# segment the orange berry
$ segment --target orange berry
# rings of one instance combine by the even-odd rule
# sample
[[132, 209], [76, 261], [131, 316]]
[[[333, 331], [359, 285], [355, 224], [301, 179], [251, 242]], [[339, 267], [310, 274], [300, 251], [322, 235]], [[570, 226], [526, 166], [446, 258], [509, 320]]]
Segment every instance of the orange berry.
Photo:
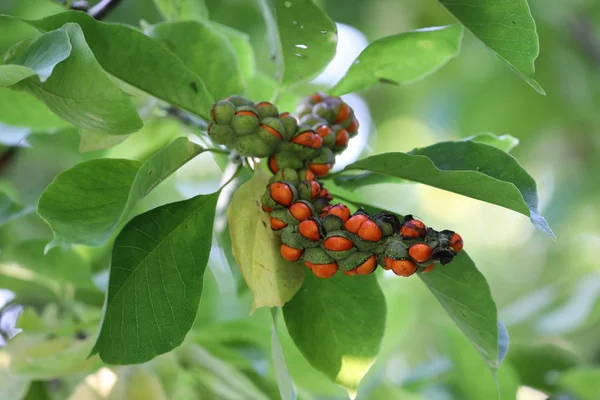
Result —
[[422, 271], [426, 273], [432, 271], [435, 267], [436, 264], [434, 263], [432, 263], [426, 267], [424, 267], [426, 268]]
[[327, 125], [325, 124], [320, 126], [316, 129], [316, 133], [321, 137], [324, 138], [332, 132], [331, 128]]
[[351, 110], [349, 106], [344, 102], [342, 102], [339, 110], [335, 120], [335, 124], [338, 124], [344, 121], [350, 116], [351, 112]]
[[347, 127], [347, 131], [350, 133], [354, 133], [357, 132], [359, 125], [358, 121], [355, 116], [352, 120], [351, 124]]
[[332, 207], [331, 205], [328, 205], [324, 207], [321, 212], [320, 216], [322, 217], [326, 216], [328, 212]]
[[305, 179], [310, 181], [314, 181], [315, 179], [316, 178], [314, 173], [309, 169], [307, 169], [305, 175]]
[[353, 243], [348, 239], [343, 237], [337, 236], [327, 238], [324, 242], [325, 249], [332, 251], [345, 251], [350, 249], [353, 247]]
[[248, 110], [242, 110], [244, 111], [239, 111], [235, 113], [235, 115], [242, 116], [252, 116], [258, 119], [259, 117], [257, 114], [252, 111]]
[[279, 118], [283, 118], [287, 117], [291, 115], [289, 112], [284, 112], [280, 114], [279, 117]]
[[305, 261], [304, 263], [306, 267], [312, 270], [314, 266], [314, 264], [308, 261]]
[[400, 232], [403, 237], [407, 237], [414, 238], [424, 237], [427, 233], [425, 224], [421, 221], [412, 219], [405, 222], [402, 226]]
[[272, 135], [281, 140], [282, 138], [281, 134], [275, 129], [272, 127], [266, 124], [260, 124], [260, 127], [268, 132]]
[[[302, 133], [291, 140], [293, 143], [298, 144], [302, 146], [309, 147], [314, 147], [314, 145], [315, 137], [319, 137], [321, 140], [321, 144], [322, 142], [322, 138], [310, 131], [307, 131]], [[321, 146], [319, 144], [319, 146], [317, 148]]]
[[314, 103], [319, 103], [323, 101], [323, 100], [320, 94], [319, 93], [315, 93], [310, 96], [310, 97], [313, 102], [314, 100]]
[[268, 107], [273, 106], [273, 104], [267, 101], [263, 101], [256, 104], [257, 109], [258, 108], [265, 107], [270, 106]]
[[399, 276], [408, 277], [412, 275], [416, 272], [417, 268], [416, 264], [409, 260], [393, 260], [391, 263], [391, 268], [394, 273]]
[[329, 200], [331, 200], [333, 198], [329, 191], [327, 189], [323, 188], [318, 195], [320, 197], [324, 197]]
[[311, 189], [311, 196], [313, 199], [317, 197], [319, 194], [321, 190], [321, 185], [316, 181], [310, 181]]
[[332, 165], [328, 163], [326, 164], [319, 164], [313, 163], [309, 165], [309, 169], [318, 177], [323, 177], [328, 174], [330, 169], [331, 169]]
[[303, 250], [290, 247], [284, 244], [282, 244], [280, 249], [282, 257], [288, 261], [293, 262], [298, 261], [302, 255], [303, 254]]
[[455, 233], [451, 236], [450, 241], [450, 245], [454, 251], [455, 253], [459, 253], [463, 248], [463, 241], [460, 235], [456, 233]]
[[270, 171], [274, 174], [278, 172], [279, 170], [279, 168], [276, 161], [274, 156], [270, 156], [268, 164]]
[[345, 222], [349, 220], [350, 216], [350, 211], [346, 205], [342, 204], [338, 204], [333, 206], [327, 211], [327, 214], [331, 214], [335, 215], [339, 217]]
[[291, 206], [293, 199], [293, 193], [291, 189], [287, 184], [280, 182], [275, 182], [269, 186], [270, 193], [273, 200], [278, 203], [285, 206]]
[[357, 270], [355, 269], [357, 268], [350, 270], [346, 271], [342, 271], [345, 275], [350, 276], [354, 276], [358, 274]]
[[314, 134], [313, 137], [313, 142], [311, 146], [312, 147], [316, 149], [322, 148], [321, 147], [323, 143], [323, 138], [320, 136], [316, 134]]
[[303, 220], [298, 226], [299, 232], [303, 237], [313, 241], [319, 241], [321, 237], [317, 223], [313, 220]]
[[374, 222], [370, 220], [365, 220], [360, 226], [357, 233], [359, 237], [367, 241], [375, 242], [381, 240], [383, 235], [381, 230], [378, 225]]
[[284, 228], [287, 226], [287, 225], [288, 224], [283, 221], [273, 217], [270, 217], [270, 220], [271, 228], [276, 231]]
[[336, 133], [336, 136], [335, 145], [338, 146], [342, 147], [347, 145], [349, 141], [349, 134], [347, 130], [343, 129]]
[[262, 207], [263, 211], [268, 212], [270, 213], [272, 210], [272, 208], [264, 205]]
[[292, 204], [289, 209], [293, 217], [300, 221], [304, 221], [312, 216], [312, 212], [309, 206], [306, 204], [302, 202], [297, 202], [293, 204]]
[[337, 263], [333, 262], [334, 263], [324, 264], [313, 264], [313, 266], [312, 270], [314, 275], [320, 278], [329, 278], [333, 276], [334, 276], [338, 269]]
[[384, 270], [391, 270], [392, 266], [392, 264], [394, 261], [394, 260], [388, 257], [385, 257], [385, 265], [383, 267]]
[[366, 275], [372, 273], [375, 269], [377, 265], [376, 258], [375, 254], [371, 256], [364, 262], [359, 266], [355, 269], [359, 275]]
[[431, 258], [433, 250], [429, 245], [422, 243], [417, 243], [410, 247], [408, 252], [411, 258], [417, 262], [421, 263], [425, 262]]
[[352, 233], [357, 233], [362, 223], [368, 220], [368, 216], [364, 214], [356, 214], [346, 221], [345, 225], [344, 226], [345, 230]]

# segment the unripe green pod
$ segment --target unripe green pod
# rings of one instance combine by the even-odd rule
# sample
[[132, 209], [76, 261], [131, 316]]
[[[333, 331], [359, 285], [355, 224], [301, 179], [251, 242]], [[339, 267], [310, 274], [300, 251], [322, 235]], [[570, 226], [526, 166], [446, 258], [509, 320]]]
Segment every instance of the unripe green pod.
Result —
[[260, 124], [260, 120], [258, 112], [255, 107], [247, 106], [241, 106], [236, 109], [236, 113], [233, 117], [231, 122], [231, 126], [235, 132], [237, 136], [242, 136], [254, 134], [258, 129]]
[[301, 118], [303, 116], [311, 113], [312, 111], [312, 105], [310, 104], [302, 103], [297, 106], [295, 114], [299, 117]]
[[320, 214], [322, 211], [330, 202], [331, 201], [324, 197], [316, 197], [318, 198], [314, 199], [312, 203], [315, 210], [317, 214]]
[[254, 102], [244, 97], [237, 95], [232, 95], [225, 99], [226, 100], [232, 103], [237, 107], [246, 106], [254, 106], [255, 104]]
[[324, 147], [323, 146], [318, 154], [310, 160], [311, 163], [320, 164], [326, 164], [331, 163], [332, 165], [335, 161], [335, 156], [333, 152], [330, 148]]
[[383, 241], [377, 242], [368, 241], [364, 240], [357, 235], [349, 233], [350, 238], [357, 249], [362, 252], [377, 253], [381, 252], [383, 249]]
[[335, 143], [336, 139], [335, 134], [332, 130], [332, 132], [323, 137], [323, 147], [325, 148], [334, 149], [335, 147]]
[[275, 160], [280, 169], [289, 168], [297, 170], [303, 167], [304, 165], [303, 161], [295, 154], [292, 152], [284, 150], [283, 145], [281, 151], [275, 154]]
[[287, 223], [289, 224], [289, 218], [288, 211], [285, 207], [280, 209], [276, 209], [271, 212], [270, 215], [272, 217]]
[[385, 267], [385, 254], [381, 253], [378, 253], [377, 256], [377, 264], [380, 266]]
[[262, 206], [263, 210], [267, 212], [271, 212], [273, 210], [278, 209], [284, 207], [277, 203], [271, 198], [270, 193], [267, 186], [267, 189], [263, 195], [261, 199]]
[[[321, 184], [316, 183], [312, 183], [316, 181], [302, 180], [304, 181], [299, 182], [297, 186], [298, 195], [300, 199], [313, 202], [312, 201], [320, 191]], [[316, 191], [316, 195], [314, 197], [313, 195], [317, 186], [320, 189]]]
[[295, 230], [295, 226], [289, 225], [281, 231], [281, 237], [282, 243], [290, 247], [298, 249], [305, 249], [305, 246], [303, 245], [304, 241], [300, 234]]
[[282, 141], [282, 133], [284, 130], [283, 124], [276, 118], [267, 117], [267, 118], [262, 119], [257, 133], [257, 136], [263, 141], [276, 149], [279, 147]]
[[402, 241], [398, 240], [391, 240], [387, 245], [384, 252], [385, 256], [393, 260], [400, 260], [409, 258], [408, 251], [405, 245]]
[[383, 236], [389, 236], [399, 231], [401, 224], [397, 216], [391, 213], [385, 212], [387, 211], [382, 211], [371, 218], [375, 221], [382, 231]]
[[336, 215], [333, 214], [329, 214], [322, 218], [321, 219], [322, 226], [326, 234], [327, 234], [331, 232], [340, 230], [343, 228], [344, 222], [341, 218]]
[[[296, 225], [302, 221], [308, 218], [316, 216], [314, 208], [310, 202], [302, 200], [298, 200], [291, 205], [287, 210], [287, 220], [289, 224]], [[303, 212], [305, 212], [310, 215], [303, 215]], [[302, 218], [296, 218], [300, 216]], [[303, 208], [299, 210], [298, 208]]]
[[278, 109], [272, 103], [268, 102], [264, 101], [266, 102], [261, 102], [256, 104], [256, 107], [258, 111], [261, 118], [262, 119], [270, 117], [277, 117], [279, 114]]
[[238, 137], [236, 145], [236, 149], [238, 153], [242, 156], [253, 157], [266, 157], [271, 154], [275, 150], [275, 146], [269, 144], [257, 139], [254, 135], [248, 135], [244, 136]]
[[361, 265], [370, 258], [374, 254], [370, 253], [360, 252], [356, 251], [351, 254], [347, 257], [343, 259], [338, 260], [338, 268], [344, 271], [348, 271], [353, 269]]
[[226, 100], [222, 100], [215, 103], [211, 111], [211, 116], [214, 121], [218, 124], [223, 125], [229, 125], [236, 111], [236, 106], [232, 103]]
[[282, 168], [274, 175], [270, 178], [269, 182], [272, 183], [279, 181], [286, 181], [291, 183], [296, 186], [299, 182], [299, 178], [298, 173], [295, 169], [289, 168]]
[[307, 248], [304, 252], [302, 256], [302, 260], [315, 264], [328, 264], [334, 262], [333, 258], [328, 255], [324, 250], [319, 247], [313, 248]]
[[354, 247], [353, 243], [350, 238], [350, 234], [342, 230], [337, 230], [339, 231], [334, 231], [327, 234], [323, 242], [322, 248], [326, 251], [328, 255], [337, 260], [344, 259], [358, 250]]
[[300, 118], [300, 124], [305, 124], [309, 126], [320, 125], [325, 124], [328, 122], [326, 120], [317, 115], [310, 113], [311, 114], [307, 114]]
[[234, 131], [230, 126], [226, 125], [220, 125], [215, 123], [211, 123], [207, 130], [208, 136], [216, 143], [224, 145], [230, 148], [234, 148], [237, 138]]
[[295, 117], [288, 113], [284, 113], [279, 116], [279, 119], [282, 123], [284, 127], [284, 132], [282, 132], [282, 136], [284, 141], [288, 141], [292, 138], [296, 131], [298, 127], [298, 123]]
[[332, 121], [333, 117], [333, 111], [329, 106], [329, 105], [323, 102], [314, 105], [312, 109], [312, 113], [317, 115], [328, 122]]

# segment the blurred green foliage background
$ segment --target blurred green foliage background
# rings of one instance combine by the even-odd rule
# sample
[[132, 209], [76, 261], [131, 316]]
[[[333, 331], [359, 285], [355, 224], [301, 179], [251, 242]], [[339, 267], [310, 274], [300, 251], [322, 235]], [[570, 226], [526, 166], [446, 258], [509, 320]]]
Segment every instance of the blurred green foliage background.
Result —
[[[360, 131], [367, 144], [362, 155], [407, 150], [445, 140], [454, 140], [482, 132], [514, 135], [521, 143], [511, 152], [537, 181], [542, 210], [557, 236], [556, 243], [535, 229], [525, 217], [502, 208], [429, 187], [411, 184], [379, 184], [360, 189], [359, 194], [377, 205], [403, 214], [412, 213], [434, 227], [450, 227], [461, 233], [469, 253], [488, 280], [502, 319], [511, 334], [511, 348], [499, 375], [502, 398], [511, 399], [519, 386], [529, 386], [547, 393], [568, 392], [574, 398], [600, 398], [591, 384], [600, 380], [600, 339], [600, 273], [597, 262], [600, 234], [600, 3], [592, 0], [547, 1], [529, 0], [539, 33], [541, 52], [536, 64], [536, 80], [546, 89], [547, 97], [535, 92], [470, 34], [466, 33], [460, 56], [432, 76], [407, 86], [380, 86], [360, 94], [366, 106], [358, 113], [372, 120], [370, 132]], [[380, 357], [359, 389], [359, 399], [494, 399], [497, 390], [483, 362], [418, 279], [403, 280], [385, 275], [382, 282], [388, 300], [388, 326]], [[247, 318], [251, 298], [234, 266], [231, 271], [222, 248], [215, 245], [195, 330], [189, 340], [199, 343], [217, 359], [235, 366], [248, 381], [277, 398], [270, 356], [270, 314], [264, 309]], [[78, 133], [73, 128], [46, 130], [45, 126], [56, 126], [53, 121], [36, 121], [26, 145], [12, 149], [0, 144], [0, 188], [28, 207], [35, 207], [40, 194], [57, 174], [83, 160], [98, 157], [145, 158], [177, 136], [188, 134], [191, 129], [154, 111], [144, 129], [112, 149], [80, 154]], [[318, 4], [341, 26], [339, 56], [359, 53], [358, 44], [407, 30], [453, 23], [452, 16], [434, 0], [320, 0]], [[209, 154], [202, 154], [164, 182], [141, 205], [139, 211], [218, 188], [222, 172]], [[265, 26], [253, 1], [208, 0], [210, 18], [250, 34], [260, 70], [268, 73], [273, 69], [264, 42]], [[289, 368], [301, 398], [347, 398], [347, 394], [310, 368], [295, 348], [280, 323], [281, 338]], [[0, 249], [4, 252], [28, 240], [32, 254], [39, 254], [52, 232], [33, 212], [0, 227]], [[125, 0], [106, 20], [133, 24], [158, 22], [162, 18], [150, 0]], [[35, 19], [62, 10], [61, 5], [43, 0], [1, 0], [0, 12]], [[82, 365], [59, 384], [44, 374], [32, 375], [56, 398], [63, 398], [100, 364]], [[80, 262], [91, 268], [99, 285], [105, 285], [109, 249], [80, 248], [74, 250]], [[76, 325], [94, 337], [102, 301], [101, 297], [76, 312], [90, 320]], [[223, 376], [202, 382], [206, 398], [226, 398], [222, 391]], [[0, 133], [10, 124], [9, 116], [28, 111], [0, 102]], [[0, 54], [7, 49], [22, 32], [4, 30], [0, 42]], [[62, 325], [61, 309], [43, 314], [47, 324]], [[548, 397], [521, 389], [518, 399], [544, 399]], [[558, 373], [575, 366], [584, 372], [584, 378]], [[328, 78], [344, 71], [343, 62], [318, 82], [325, 84]], [[195, 369], [185, 369], [177, 382], [186, 382]], [[14, 335], [10, 320], [4, 319], [2, 328]], [[356, 95], [351, 96], [355, 104], [364, 105]], [[117, 369], [120, 378], [129, 372]], [[79, 394], [72, 398], [94, 398]]]

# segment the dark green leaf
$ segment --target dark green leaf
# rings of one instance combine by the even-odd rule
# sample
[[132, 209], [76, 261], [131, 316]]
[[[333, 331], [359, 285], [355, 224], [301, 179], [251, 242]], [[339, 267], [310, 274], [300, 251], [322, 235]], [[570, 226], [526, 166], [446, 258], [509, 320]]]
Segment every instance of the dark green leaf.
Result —
[[354, 62], [346, 74], [331, 91], [335, 95], [340, 95], [365, 89], [379, 83], [400, 84], [414, 82], [435, 72], [441, 68], [450, 60], [459, 54], [464, 28], [460, 25], [452, 25], [444, 27], [428, 28], [399, 34], [382, 38], [372, 43], [366, 48], [362, 52]]
[[201, 20], [208, 19], [208, 10], [204, 1], [205, 0], [154, 0], [154, 3], [166, 20]]
[[71, 44], [66, 30], [61, 29], [44, 34], [32, 41], [21, 42], [14, 48], [9, 51], [8, 64], [0, 65], [0, 86], [10, 86], [36, 74], [40, 82], [44, 82], [49, 78], [57, 64], [65, 60], [71, 53]]
[[128, 219], [135, 204], [149, 193], [154, 187], [203, 150], [199, 146], [182, 137], [177, 139], [143, 163], [137, 161], [122, 159], [96, 159], [81, 163], [58, 175], [42, 194], [38, 206], [38, 213], [53, 229], [55, 237], [52, 244], [69, 243], [78, 243], [93, 246], [100, 246], [106, 243], [114, 232]]
[[279, 339], [276, 327], [277, 315], [278, 309], [274, 308], [272, 313], [273, 317], [273, 323], [271, 331], [271, 355], [276, 379], [280, 394], [282, 400], [296, 400], [297, 396], [296, 391], [288, 370], [281, 343]]
[[[408, 153], [386, 153], [365, 158], [347, 166], [344, 170], [360, 170], [369, 171], [393, 177], [411, 180], [501, 206], [529, 216], [534, 225], [552, 237], [554, 234], [538, 210], [538, 201], [536, 183], [515, 158], [503, 151], [489, 145], [468, 141], [442, 142], [432, 146], [415, 149]], [[362, 179], [362, 185], [370, 185], [371, 179]], [[360, 183], [355, 179], [352, 183], [355, 187]], [[343, 186], [343, 180], [337, 179], [337, 183]]]
[[600, 392], [600, 368], [596, 366], [590, 366], [584, 367], [582, 366], [568, 371], [564, 373], [559, 377], [558, 384], [561, 388], [565, 390], [570, 394], [576, 397], [577, 400], [597, 400]]
[[487, 144], [498, 148], [508, 153], [512, 151], [519, 143], [518, 139], [512, 136], [507, 134], [499, 136], [491, 133], [482, 133], [471, 136], [462, 140], [468, 141], [472, 141]]
[[148, 35], [161, 42], [180, 58], [188, 68], [198, 75], [205, 83], [208, 90], [214, 99], [222, 99], [232, 94], [243, 93], [244, 87], [244, 80], [238, 62], [235, 49], [225, 36], [212, 29], [211, 25], [198, 21], [184, 21], [178, 22], [161, 23], [150, 28]]
[[31, 211], [30, 209], [26, 208], [22, 205], [12, 200], [8, 195], [3, 192], [0, 192], [0, 226], [17, 218]]
[[335, 23], [318, 7], [310, 0], [259, 0], [267, 28], [271, 54], [277, 66], [277, 79], [286, 85], [308, 80], [319, 74], [331, 60], [335, 54], [337, 39], [337, 29]]
[[202, 291], [204, 273], [211, 249], [213, 223], [219, 192], [208, 195], [200, 195], [191, 199], [162, 206], [140, 215], [130, 221], [116, 239], [112, 257], [109, 285], [102, 327], [92, 354], [98, 353], [104, 362], [115, 364], [128, 364], [145, 362], [180, 345], [194, 322]]
[[445, 7], [468, 29], [492, 51], [494, 52], [531, 86], [541, 94], [545, 94], [544, 90], [532, 77], [535, 70], [534, 62], [539, 53], [539, 44], [535, 23], [526, 0], [508, 0], [504, 1], [490, 0], [438, 0]]
[[309, 273], [306, 276], [304, 284], [293, 299], [283, 307], [285, 321], [290, 335], [299, 349], [311, 365], [334, 381], [346, 387], [351, 391], [355, 391], [360, 381], [369, 369], [378, 353], [385, 329], [386, 306], [385, 299], [374, 275], [348, 277], [340, 273], [329, 279], [320, 279]]
[[164, 46], [135, 29], [119, 24], [109, 24], [97, 21], [85, 13], [77, 12], [66, 12], [39, 20], [27, 22], [42, 30], [52, 30], [60, 27], [68, 22], [77, 22], [83, 30], [88, 44], [101, 66], [109, 73], [131, 85], [145, 91], [154, 96], [208, 119], [213, 100], [201, 79], [184, 65], [182, 61]]

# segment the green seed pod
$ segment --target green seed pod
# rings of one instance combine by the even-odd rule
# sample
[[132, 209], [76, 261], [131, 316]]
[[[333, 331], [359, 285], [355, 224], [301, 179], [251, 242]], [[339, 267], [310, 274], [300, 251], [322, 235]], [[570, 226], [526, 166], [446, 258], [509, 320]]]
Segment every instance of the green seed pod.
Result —
[[385, 267], [385, 254], [381, 253], [378, 253], [376, 259], [377, 257], [377, 264], [380, 266]]
[[297, 106], [295, 114], [300, 118], [303, 116], [311, 113], [312, 111], [312, 105], [310, 104], [302, 104], [302, 103]]
[[[289, 224], [296, 225], [305, 219], [312, 217], [316, 215], [314, 208], [310, 202], [302, 200], [298, 200], [289, 208], [287, 210], [287, 220]], [[296, 217], [301, 217], [300, 219]]]
[[344, 222], [341, 218], [336, 215], [330, 214], [328, 215], [327, 215], [321, 219], [322, 226], [324, 230], [327, 234], [331, 232], [340, 230], [343, 228]]
[[255, 133], [259, 129], [260, 121], [258, 111], [256, 108], [249, 106], [241, 106], [236, 109], [236, 112], [231, 121], [231, 126], [237, 135], [240, 136], [249, 135]]
[[309, 248], [305, 250], [302, 256], [302, 261], [307, 261], [314, 264], [328, 264], [334, 262], [333, 258], [328, 255], [324, 250], [319, 247], [314, 248]]
[[[296, 187], [292, 182], [284, 181], [278, 181], [288, 187], [291, 192], [291, 200], [290, 204], [298, 200], [298, 193]], [[276, 193], [270, 193], [271, 197], [276, 196], [279, 194]], [[271, 189], [270, 184], [267, 188], [267, 192], [271, 192]], [[284, 195], [280, 193], [279, 196], [280, 195]]]
[[378, 253], [382, 252], [384, 248], [383, 245], [384, 241], [377, 242], [373, 242], [364, 240], [357, 235], [349, 233], [349, 237], [357, 249], [362, 252], [374, 253]]
[[389, 236], [399, 231], [401, 223], [396, 215], [385, 211], [383, 211], [373, 216], [373, 221], [379, 226], [382, 231], [383, 236]]
[[329, 105], [323, 102], [314, 105], [312, 109], [312, 113], [317, 115], [329, 123], [330, 122], [332, 121], [333, 117], [333, 111], [329, 106]]
[[323, 137], [323, 147], [325, 148], [334, 149], [336, 140], [335, 132], [331, 131], [332, 132]]
[[409, 258], [408, 251], [405, 245], [402, 241], [398, 240], [391, 240], [387, 245], [384, 252], [384, 255], [389, 258], [395, 260], [400, 260]]
[[298, 172], [291, 168], [281, 168], [268, 182], [273, 183], [279, 181], [286, 181], [296, 185], [299, 183], [299, 179]]
[[281, 237], [282, 243], [290, 247], [298, 249], [305, 249], [303, 244], [305, 240], [301, 236], [297, 231], [294, 226], [289, 225], [281, 231]]
[[295, 117], [288, 113], [284, 113], [279, 116], [279, 119], [282, 123], [284, 127], [284, 132], [282, 132], [282, 136], [284, 141], [288, 141], [292, 138], [298, 127], [298, 123]]
[[268, 188], [267, 189], [261, 199], [262, 206], [264, 211], [269, 212], [271, 212], [268, 210], [273, 210], [278, 209], [283, 207], [274, 201], [271, 197]]
[[347, 257], [343, 259], [338, 260], [338, 266], [340, 270], [347, 271], [354, 269], [361, 265], [370, 258], [374, 254], [370, 253], [360, 252], [356, 251]]
[[331, 163], [332, 165], [335, 161], [335, 156], [333, 152], [330, 148], [324, 147], [322, 148], [321, 148], [318, 154], [310, 160], [311, 163], [320, 164], [326, 164]]
[[221, 144], [226, 146], [229, 148], [234, 148], [237, 138], [234, 131], [230, 126], [226, 125], [220, 125], [215, 123], [211, 123], [207, 129], [208, 135], [215, 143]]
[[348, 233], [342, 230], [339, 230], [328, 233], [324, 239], [322, 247], [331, 257], [337, 260], [344, 259], [353, 253], [357, 251], [352, 242]]
[[281, 150], [275, 156], [275, 160], [280, 169], [289, 168], [297, 170], [303, 167], [304, 165], [303, 161], [296, 155], [293, 152], [287, 151], [282, 146]]
[[320, 214], [322, 211], [330, 202], [331, 201], [324, 197], [316, 197], [318, 198], [314, 199], [312, 203], [316, 213]]
[[284, 131], [284, 127], [282, 123], [276, 118], [267, 117], [262, 119], [257, 134], [258, 138], [276, 149], [278, 148], [282, 141], [282, 132]]
[[225, 99], [226, 100], [232, 103], [237, 107], [246, 106], [253, 106], [256, 104], [255, 103], [248, 99], [244, 97], [237, 95], [232, 95]]
[[312, 181], [304, 180], [297, 185], [298, 195], [300, 199], [308, 201], [312, 201], [313, 199], [313, 184], [310, 182]]
[[261, 118], [262, 119], [270, 117], [276, 118], [279, 114], [278, 109], [272, 103], [268, 102], [261, 102], [256, 104], [256, 107], [258, 111]]
[[253, 135], [238, 137], [236, 145], [236, 149], [238, 153], [242, 156], [253, 157], [266, 157], [272, 153], [275, 148], [275, 146], [270, 145], [261, 140], [257, 140], [257, 138]]
[[215, 103], [211, 111], [211, 116], [214, 121], [218, 124], [223, 125], [229, 125], [236, 111], [236, 106], [232, 103], [226, 100], [222, 100]]
[[290, 223], [288, 216], [288, 211], [285, 207], [280, 209], [276, 209], [271, 212], [270, 215], [272, 217], [282, 221], [288, 224]]
[[301, 124], [305, 124], [309, 126], [320, 125], [325, 124], [328, 122], [326, 120], [317, 115], [310, 113], [312, 114], [307, 114], [300, 118], [300, 122]]

